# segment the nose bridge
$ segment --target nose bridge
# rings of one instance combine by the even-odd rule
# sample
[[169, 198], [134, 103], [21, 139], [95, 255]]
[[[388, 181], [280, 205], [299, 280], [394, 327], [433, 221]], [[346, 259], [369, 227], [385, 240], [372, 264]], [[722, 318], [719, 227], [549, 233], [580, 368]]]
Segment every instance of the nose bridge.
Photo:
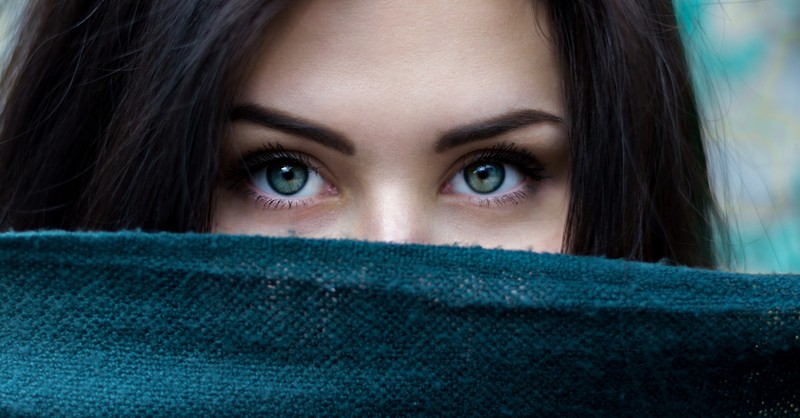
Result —
[[371, 187], [360, 205], [360, 210], [356, 232], [357, 238], [372, 241], [394, 242], [401, 243], [430, 243], [430, 230], [427, 226], [424, 201], [418, 196], [419, 192], [409, 184], [397, 182]]

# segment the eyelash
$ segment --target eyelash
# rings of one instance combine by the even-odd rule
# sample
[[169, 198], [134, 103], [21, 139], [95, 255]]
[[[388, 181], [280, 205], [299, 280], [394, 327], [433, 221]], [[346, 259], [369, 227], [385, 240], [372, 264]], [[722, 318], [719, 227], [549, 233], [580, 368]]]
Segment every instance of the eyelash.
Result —
[[311, 160], [307, 154], [286, 150], [279, 144], [268, 143], [256, 150], [245, 155], [225, 171], [224, 176], [231, 181], [230, 189], [237, 190], [246, 198], [253, 200], [265, 209], [290, 209], [300, 206], [307, 206], [315, 198], [291, 199], [262, 195], [255, 191], [253, 186], [249, 184], [252, 174], [266, 167], [276, 161], [289, 161], [306, 166], [309, 170], [321, 176], [317, 167]]
[[[527, 150], [519, 147], [514, 143], [504, 142], [495, 145], [490, 148], [479, 151], [468, 156], [461, 162], [460, 168], [454, 175], [460, 175], [469, 166], [478, 162], [505, 164], [511, 165], [534, 183], [527, 185], [526, 191], [519, 190], [496, 196], [478, 198], [478, 204], [486, 206], [502, 206], [510, 204], [516, 205], [538, 192], [538, 183], [550, 177], [542, 175], [546, 167], [538, 161], [534, 154]], [[449, 175], [449, 179], [454, 177]]]
[[[259, 171], [275, 161], [288, 161], [298, 163], [307, 167], [311, 171], [321, 176], [318, 168], [311, 160], [307, 154], [286, 150], [279, 144], [268, 143], [260, 148], [241, 157], [238, 162], [227, 168], [224, 172], [224, 177], [229, 180], [231, 189], [240, 191], [245, 198], [252, 199], [265, 209], [291, 209], [298, 206], [305, 206], [312, 202], [314, 198], [296, 199], [286, 199], [279, 197], [260, 195], [249, 183], [253, 173]], [[479, 205], [488, 206], [502, 206], [510, 204], [516, 205], [525, 200], [538, 191], [537, 184], [549, 177], [541, 175], [545, 168], [530, 151], [518, 147], [513, 143], [499, 143], [490, 148], [475, 152], [462, 160], [459, 171], [447, 178], [452, 179], [454, 175], [458, 175], [470, 165], [479, 162], [506, 164], [512, 166], [530, 180], [533, 184], [528, 184], [525, 191], [518, 190], [498, 196], [482, 197], [477, 199]]]

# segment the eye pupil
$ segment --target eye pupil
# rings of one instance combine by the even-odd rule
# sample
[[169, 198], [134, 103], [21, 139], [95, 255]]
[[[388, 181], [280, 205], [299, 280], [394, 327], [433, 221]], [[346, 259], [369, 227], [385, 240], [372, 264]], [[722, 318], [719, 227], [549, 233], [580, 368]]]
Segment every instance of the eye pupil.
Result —
[[284, 165], [280, 170], [282, 176], [284, 180], [289, 181], [293, 180], [295, 176], [293, 171], [292, 170], [293, 167], [286, 165]]
[[477, 193], [486, 194], [491, 193], [499, 189], [502, 185], [505, 179], [505, 170], [502, 163], [495, 163], [477, 162], [467, 166], [464, 171], [464, 177], [465, 181], [470, 188]]
[[307, 167], [297, 162], [288, 161], [290, 162], [279, 162], [268, 167], [266, 171], [267, 180], [270, 186], [278, 193], [285, 195], [292, 195], [298, 193], [307, 183], [309, 176], [309, 171]]

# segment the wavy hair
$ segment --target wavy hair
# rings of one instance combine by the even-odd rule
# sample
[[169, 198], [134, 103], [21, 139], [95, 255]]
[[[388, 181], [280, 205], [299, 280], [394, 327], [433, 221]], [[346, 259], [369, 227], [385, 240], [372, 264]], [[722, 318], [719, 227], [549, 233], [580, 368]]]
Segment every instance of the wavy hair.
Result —
[[[81, 230], [209, 231], [213, 214], [213, 199], [221, 142], [226, 134], [234, 99], [254, 61], [268, 23], [286, 6], [287, 1], [213, 0], [112, 1], [108, 0], [41, 0], [30, 4], [0, 85], [3, 101], [0, 110], [0, 230], [60, 229]], [[710, 185], [700, 116], [678, 25], [671, 0], [599, 0], [539, 1], [534, 5], [549, 16], [550, 37], [564, 74], [563, 92], [569, 133], [571, 194], [564, 244], [564, 252], [646, 261], [668, 260], [678, 264], [708, 267], [715, 266], [713, 235], [721, 220]]]

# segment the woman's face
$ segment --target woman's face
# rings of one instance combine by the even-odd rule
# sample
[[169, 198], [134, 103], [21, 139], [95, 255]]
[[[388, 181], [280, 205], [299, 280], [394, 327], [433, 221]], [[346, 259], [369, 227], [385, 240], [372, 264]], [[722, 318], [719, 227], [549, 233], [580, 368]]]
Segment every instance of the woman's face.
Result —
[[258, 62], [239, 99], [222, 155], [223, 172], [216, 193], [214, 232], [359, 239], [381, 241], [471, 245], [557, 252], [561, 247], [568, 204], [567, 142], [561, 91], [562, 80], [551, 45], [546, 41], [547, 25], [529, 0], [436, 2], [408, 2], [404, 0], [298, 1], [270, 27]]

